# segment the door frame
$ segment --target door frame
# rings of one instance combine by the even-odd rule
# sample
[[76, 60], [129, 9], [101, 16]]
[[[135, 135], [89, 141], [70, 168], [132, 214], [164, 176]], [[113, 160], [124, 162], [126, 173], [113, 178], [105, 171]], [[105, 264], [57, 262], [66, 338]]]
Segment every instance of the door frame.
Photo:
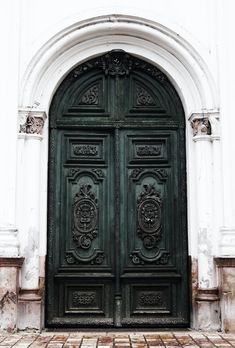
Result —
[[[58, 85], [63, 78], [74, 66], [87, 59], [106, 52], [107, 48], [107, 38], [110, 42], [109, 49], [124, 49], [130, 53], [147, 60], [161, 69], [166, 73], [178, 92], [184, 107], [186, 119], [186, 149], [188, 200], [188, 215], [189, 219], [188, 228], [189, 254], [194, 261], [199, 263], [197, 247], [200, 230], [200, 217], [203, 213], [197, 203], [201, 201], [200, 181], [195, 169], [202, 170], [205, 174], [209, 167], [201, 166], [197, 159], [197, 149], [195, 152], [195, 136], [201, 136], [197, 133], [193, 134], [191, 126], [192, 119], [201, 120], [205, 118], [214, 124], [211, 134], [205, 134], [214, 149], [214, 158], [219, 159], [220, 147], [215, 145], [214, 139], [217, 134], [219, 125], [218, 101], [216, 95], [216, 86], [209, 68], [196, 49], [186, 40], [183, 34], [180, 38], [172, 29], [164, 27], [159, 23], [149, 21], [142, 18], [134, 18], [130, 16], [115, 15], [119, 22], [116, 26], [116, 21], [110, 22], [110, 16], [89, 19], [84, 22], [77, 22], [72, 29], [68, 27], [64, 28], [54, 37], [46, 38], [46, 44], [41, 47], [32, 59], [25, 72], [22, 84], [22, 93], [20, 101], [19, 122], [20, 126], [24, 126], [28, 113], [35, 118], [43, 118], [47, 115], [52, 97]], [[20, 166], [18, 179], [17, 186], [22, 188], [24, 181], [24, 175], [30, 162], [30, 153], [34, 158], [34, 173], [38, 172], [38, 166], [41, 162], [41, 174], [38, 180], [37, 197], [33, 198], [31, 203], [37, 211], [38, 217], [35, 228], [38, 234], [38, 259], [41, 265], [37, 272], [37, 278], [44, 278], [44, 261], [46, 254], [47, 226], [46, 216], [47, 188], [48, 136], [47, 119], [43, 128], [42, 135], [38, 133], [37, 137], [40, 145], [35, 153], [35, 147], [27, 152], [20, 144], [19, 149], [19, 156], [23, 153], [26, 157], [25, 167]], [[205, 164], [213, 162], [212, 151], [207, 151]], [[23, 197], [18, 199], [18, 215], [20, 215], [22, 208]], [[27, 230], [27, 222], [19, 224], [19, 231]], [[218, 160], [212, 175], [217, 183], [216, 171], [219, 165]], [[212, 206], [212, 197], [206, 197], [207, 206]], [[22, 281], [24, 285], [24, 276], [30, 264], [24, 266]], [[211, 214], [207, 219], [210, 226], [212, 224]], [[218, 198], [222, 195], [221, 187], [217, 193]], [[195, 315], [192, 315], [192, 327], [195, 323]], [[41, 108], [33, 106], [34, 100]], [[22, 143], [22, 131], [18, 142]], [[129, 34], [118, 36], [123, 31]], [[110, 25], [114, 29], [110, 36]], [[197, 217], [195, 213], [196, 208], [198, 212]], [[211, 260], [207, 260], [207, 267]], [[209, 191], [214, 191], [212, 186]], [[98, 32], [99, 40], [96, 39]], [[170, 52], [174, 51], [174, 55]]]

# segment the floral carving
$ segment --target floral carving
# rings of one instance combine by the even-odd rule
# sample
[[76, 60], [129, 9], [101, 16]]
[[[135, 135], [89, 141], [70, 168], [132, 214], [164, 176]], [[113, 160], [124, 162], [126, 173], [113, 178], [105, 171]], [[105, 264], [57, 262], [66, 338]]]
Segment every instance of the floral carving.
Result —
[[151, 106], [155, 104], [153, 99], [151, 95], [144, 89], [140, 87], [137, 87], [136, 101], [136, 105], [139, 106]]
[[138, 156], [159, 156], [161, 153], [161, 146], [159, 145], [146, 145], [140, 146], [139, 144], [136, 148], [136, 152]]
[[77, 156], [86, 156], [93, 157], [97, 155], [98, 153], [98, 149], [96, 145], [92, 145], [82, 144], [80, 145], [73, 145], [73, 153]]
[[39, 134], [39, 136], [42, 132], [42, 131], [44, 124], [44, 119], [41, 117], [34, 116], [29, 114], [26, 119], [25, 123], [20, 125], [20, 133], [33, 134]]
[[141, 306], [161, 306], [163, 305], [163, 301], [161, 296], [159, 292], [141, 292], [139, 295], [138, 300], [138, 304]]
[[211, 133], [211, 126], [208, 118], [203, 118], [196, 117], [198, 118], [194, 118], [191, 122], [191, 125], [193, 129], [193, 136], [204, 135], [210, 135]]
[[143, 168], [136, 168], [134, 169], [133, 169], [130, 176], [132, 179], [136, 179], [144, 170]]
[[138, 236], [143, 240], [143, 244], [146, 249], [151, 249], [155, 247], [161, 239], [162, 234], [161, 221], [161, 212], [162, 200], [159, 193], [155, 189], [154, 185], [148, 184], [144, 184], [144, 190], [142, 191], [137, 199], [137, 227], [138, 225], [137, 232]]
[[98, 105], [99, 103], [99, 90], [96, 84], [95, 86], [94, 86], [90, 88], [84, 93], [80, 99], [79, 104], [80, 105]]
[[74, 221], [73, 230], [73, 239], [76, 244], [78, 248], [87, 249], [91, 247], [92, 240], [96, 238], [98, 234], [97, 224], [98, 218], [98, 211], [97, 200], [94, 194], [91, 190], [91, 184], [85, 184], [81, 186], [79, 192], [75, 195], [74, 199], [73, 208], [73, 217]]

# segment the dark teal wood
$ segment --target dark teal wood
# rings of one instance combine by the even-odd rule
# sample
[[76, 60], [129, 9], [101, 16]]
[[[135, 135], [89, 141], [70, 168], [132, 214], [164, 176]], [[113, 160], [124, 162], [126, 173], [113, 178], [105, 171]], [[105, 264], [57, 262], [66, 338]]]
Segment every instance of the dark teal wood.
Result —
[[54, 327], [187, 327], [189, 323], [186, 188], [184, 113], [181, 102], [174, 88], [166, 76], [155, 67], [122, 51], [113, 51], [82, 64], [69, 73], [57, 90], [51, 104], [50, 113], [50, 127], [48, 233], [46, 316], [47, 326]]

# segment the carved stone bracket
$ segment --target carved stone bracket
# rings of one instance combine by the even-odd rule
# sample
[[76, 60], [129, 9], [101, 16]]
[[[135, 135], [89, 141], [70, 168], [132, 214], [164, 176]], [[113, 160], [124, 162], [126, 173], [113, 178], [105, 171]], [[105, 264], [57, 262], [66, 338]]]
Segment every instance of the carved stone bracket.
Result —
[[22, 109], [20, 110], [19, 111], [19, 133], [28, 134], [32, 134], [41, 135], [45, 121], [46, 117], [46, 113], [44, 111], [32, 109]]

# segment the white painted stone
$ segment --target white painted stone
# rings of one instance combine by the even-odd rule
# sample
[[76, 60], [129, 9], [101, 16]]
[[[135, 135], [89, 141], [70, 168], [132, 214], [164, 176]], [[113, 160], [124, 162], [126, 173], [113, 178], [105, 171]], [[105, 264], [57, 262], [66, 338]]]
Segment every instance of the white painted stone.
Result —
[[19, 256], [19, 248], [18, 231], [16, 228], [12, 227], [0, 227], [0, 257], [15, 257]]

